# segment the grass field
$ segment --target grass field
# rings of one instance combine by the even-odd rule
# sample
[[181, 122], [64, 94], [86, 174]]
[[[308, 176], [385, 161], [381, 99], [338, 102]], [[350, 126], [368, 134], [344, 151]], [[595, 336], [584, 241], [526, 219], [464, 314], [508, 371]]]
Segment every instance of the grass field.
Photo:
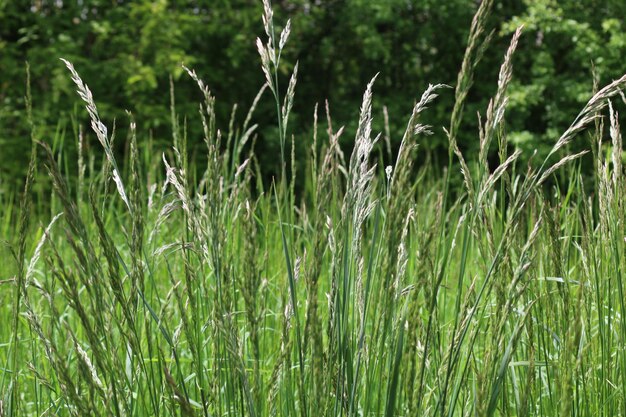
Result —
[[[484, 0], [474, 19], [456, 86], [432, 85], [417, 99], [395, 162], [387, 167], [380, 162], [387, 138], [371, 130], [375, 79], [365, 88], [353, 153], [345, 156], [338, 145], [342, 130], [321, 107], [315, 111], [315, 131], [305, 172], [295, 171], [288, 121], [296, 90], [297, 66], [286, 92], [279, 91], [280, 55], [289, 35], [289, 24], [279, 36], [275, 31], [269, 2], [263, 17], [267, 35], [257, 43], [267, 83], [258, 99], [275, 99], [283, 170], [269, 186], [262, 183], [254, 155], [254, 109], [225, 128], [215, 126], [214, 98], [199, 76], [188, 70], [204, 96], [198, 121], [204, 125], [207, 166], [189, 159], [185, 129], [172, 103], [172, 149], [157, 154], [129, 115], [128, 155], [119, 163], [112, 149], [114, 132], [101, 122], [95, 99], [70, 62], [65, 63], [90, 116], [93, 133], [78, 133], [78, 172], [68, 172], [65, 156], [50, 138], [33, 138], [33, 154], [23, 195], [0, 194], [0, 237], [6, 241], [0, 248], [0, 416], [536, 416], [626, 416], [626, 329], [623, 275], [626, 271], [622, 147], [618, 116], [611, 103], [626, 84], [626, 76], [596, 90], [544, 160], [520, 164], [530, 156], [510, 151], [505, 130], [506, 91], [513, 74], [513, 56], [521, 28], [505, 53], [495, 95], [482, 116], [479, 155], [463, 155], [455, 142], [474, 71], [490, 38], [483, 27], [493, 1]], [[445, 130], [449, 143], [448, 169], [413, 165], [420, 141], [444, 130], [419, 123], [438, 94], [455, 94], [456, 102]], [[573, 141], [588, 143], [595, 165], [593, 177], [581, 175], [578, 155], [565, 152]], [[104, 151], [102, 160], [84, 152], [87, 139], [95, 137]], [[295, 194], [295, 175], [304, 177], [305, 191]], [[33, 191], [38, 181], [52, 184], [53, 192]], [[488, 163], [489, 156], [497, 155], [498, 166]]]

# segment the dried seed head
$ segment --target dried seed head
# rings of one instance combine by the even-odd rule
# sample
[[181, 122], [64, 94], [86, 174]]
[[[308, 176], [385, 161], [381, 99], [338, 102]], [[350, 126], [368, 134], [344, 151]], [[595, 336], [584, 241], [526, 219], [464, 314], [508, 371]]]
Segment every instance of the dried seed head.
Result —
[[291, 30], [291, 19], [289, 19], [285, 27], [282, 31], [280, 37], [279, 45], [279, 49], [282, 50], [284, 47], [289, 37]]
[[265, 31], [268, 38], [272, 39], [272, 33], [273, 15], [273, 11], [269, 0], [263, 0], [264, 11], [262, 17]]

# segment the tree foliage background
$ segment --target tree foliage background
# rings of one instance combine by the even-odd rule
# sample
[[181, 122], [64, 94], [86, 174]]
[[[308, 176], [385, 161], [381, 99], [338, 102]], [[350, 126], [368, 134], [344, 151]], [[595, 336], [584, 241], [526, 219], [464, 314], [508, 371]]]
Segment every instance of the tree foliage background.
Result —
[[[58, 136], [66, 154], [76, 151], [75, 130], [86, 119], [60, 56], [72, 61], [90, 87], [102, 114], [110, 126], [115, 119], [120, 137], [124, 137], [127, 109], [135, 115], [144, 140], [150, 136], [164, 149], [170, 142], [170, 76], [174, 85], [177, 114], [186, 121], [191, 149], [202, 150], [201, 128], [197, 113], [200, 94], [181, 68], [181, 63], [196, 70], [217, 97], [220, 125], [226, 128], [234, 102], [239, 104], [237, 116], [240, 123], [264, 80], [254, 42], [263, 33], [261, 0], [31, 0], [0, 0], [0, 190], [20, 183], [30, 149], [25, 107], [25, 61], [30, 64], [37, 136], [46, 141]], [[383, 131], [383, 105], [388, 108], [392, 146], [398, 146], [411, 106], [429, 83], [455, 84], [476, 0], [275, 0], [273, 4], [277, 23], [292, 18], [293, 29], [282, 69], [287, 72], [299, 61], [300, 69], [291, 129], [299, 156], [310, 146], [315, 102], [323, 109], [327, 98], [335, 124], [348, 126], [343, 145], [349, 147], [364, 85], [379, 71], [375, 92], [378, 130]], [[491, 24], [495, 37], [479, 68], [459, 142], [468, 150], [477, 145], [477, 111], [483, 111], [496, 86], [498, 68], [510, 36], [517, 26], [525, 24], [525, 32], [516, 57], [507, 124], [511, 145], [541, 152], [549, 147], [589, 97], [593, 89], [592, 66], [601, 85], [626, 73], [626, 35], [625, 30], [626, 2], [620, 0], [509, 0], [498, 2]], [[277, 169], [278, 138], [272, 99], [265, 95], [254, 117], [261, 127], [255, 149], [266, 177]], [[453, 98], [452, 89], [430, 110], [428, 123], [446, 127]], [[446, 153], [445, 134], [440, 130], [423, 144], [424, 154], [436, 159]], [[118, 152], [124, 152], [124, 140], [117, 140]]]

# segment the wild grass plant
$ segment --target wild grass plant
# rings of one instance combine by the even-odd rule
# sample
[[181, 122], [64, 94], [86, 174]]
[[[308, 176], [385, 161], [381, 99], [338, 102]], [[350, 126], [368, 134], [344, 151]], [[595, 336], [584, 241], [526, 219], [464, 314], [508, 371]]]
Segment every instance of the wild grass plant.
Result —
[[[372, 127], [376, 77], [365, 87], [353, 152], [346, 156], [338, 143], [344, 129], [334, 125], [328, 105], [314, 110], [315, 127], [306, 171], [296, 172], [288, 121], [297, 88], [297, 65], [283, 94], [279, 61], [290, 31], [289, 23], [278, 33], [268, 0], [263, 15], [266, 39], [256, 41], [266, 82], [242, 124], [234, 112], [226, 131], [216, 126], [215, 98], [196, 72], [186, 69], [201, 91], [199, 119], [204, 129], [206, 168], [189, 159], [185, 123], [181, 123], [172, 98], [172, 148], [157, 155], [128, 114], [128, 159], [120, 165], [112, 147], [117, 132], [102, 123], [93, 94], [70, 62], [64, 62], [91, 119], [91, 130], [105, 153], [100, 164], [84, 151], [91, 134], [78, 131], [79, 173], [67, 172], [63, 156], [33, 134], [31, 163], [17, 212], [11, 195], [0, 194], [3, 249], [13, 257], [2, 264], [0, 415], [15, 416], [415, 416], [613, 416], [626, 415], [626, 328], [623, 280], [625, 244], [621, 133], [613, 100], [626, 84], [626, 76], [597, 89], [545, 160], [523, 165], [506, 140], [507, 87], [513, 76], [514, 52], [523, 30], [515, 32], [500, 69], [496, 92], [480, 122], [478, 156], [464, 155], [456, 140], [474, 71], [491, 38], [485, 23], [494, 2], [483, 0], [474, 18], [455, 92], [455, 103], [448, 129], [434, 128], [420, 121], [438, 94], [452, 94], [446, 85], [429, 85], [414, 106], [393, 165], [376, 164], [385, 146]], [[261, 181], [255, 153], [254, 106], [269, 90], [276, 105], [282, 171], [268, 187]], [[434, 165], [414, 166], [420, 142], [433, 134], [447, 134], [450, 160], [443, 174]], [[570, 142], [591, 137], [595, 184], [585, 184], [576, 161], [582, 154], [564, 154]], [[47, 203], [33, 204], [31, 187], [47, 175], [54, 191]], [[306, 176], [307, 190], [297, 196], [293, 187], [295, 175]], [[567, 180], [562, 187], [546, 185], [559, 171]], [[451, 191], [453, 177], [462, 178], [463, 189]], [[490, 154], [497, 154], [497, 167], [489, 165]]]

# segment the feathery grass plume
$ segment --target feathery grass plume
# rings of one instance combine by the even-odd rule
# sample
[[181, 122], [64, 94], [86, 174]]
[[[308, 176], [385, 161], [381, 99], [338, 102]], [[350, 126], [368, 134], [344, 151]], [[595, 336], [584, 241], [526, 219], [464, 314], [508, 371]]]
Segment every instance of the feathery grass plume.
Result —
[[[383, 275], [385, 276], [385, 287], [391, 290], [391, 284], [397, 278], [398, 272], [397, 268], [398, 264], [397, 260], [398, 250], [403, 232], [403, 225], [408, 217], [417, 181], [411, 182], [411, 175], [414, 170], [413, 163], [417, 146], [416, 137], [421, 134], [431, 135], [430, 126], [419, 124], [419, 118], [422, 112], [438, 97], [437, 90], [448, 86], [441, 84], [434, 85], [429, 84], [419, 100], [414, 106], [398, 151], [398, 155], [391, 174], [388, 208], [387, 225], [384, 239], [387, 243], [388, 252], [385, 257], [385, 263]], [[390, 291], [389, 302], [394, 302]]]
[[455, 90], [455, 100], [451, 118], [448, 137], [451, 143], [455, 143], [457, 134], [461, 121], [466, 98], [473, 82], [474, 71], [478, 63], [481, 59], [492, 37], [491, 33], [483, 38], [487, 20], [493, 6], [493, 0], [482, 0], [473, 18], [460, 72], [458, 73], [457, 82]]
[[578, 133], [586, 128], [588, 124], [595, 120], [598, 116], [598, 113], [606, 107], [609, 99], [620, 93], [626, 85], [626, 75], [623, 76], [602, 88], [593, 95], [586, 104], [578, 115], [575, 120], [559, 138], [551, 150], [549, 156], [553, 155], [570, 142]]
[[[225, 145], [226, 151], [224, 157], [224, 167], [231, 167], [234, 165], [234, 161], [230, 161], [235, 157], [234, 147], [233, 144], [236, 134], [235, 123], [237, 114], [238, 106], [237, 104], [233, 104], [229, 120], [227, 137]], [[233, 149], [233, 151], [230, 150]]]
[[99, 376], [98, 377], [98, 372], [89, 357], [87, 353], [80, 345], [73, 334], [70, 331], [69, 333], [75, 348], [84, 366], [86, 367], [90, 377], [100, 393], [105, 397], [107, 396], [107, 391]]
[[260, 89], [253, 101], [249, 109], [245, 119], [242, 126], [241, 131], [243, 132], [241, 136], [234, 147], [235, 152], [234, 153], [232, 164], [234, 165], [239, 162], [238, 158], [239, 158], [244, 148], [248, 143], [253, 136], [253, 134], [259, 126], [255, 124], [250, 127], [250, 123], [255, 110], [257, 107], [259, 102], [265, 91], [269, 86], [265, 83]]
[[[296, 158], [295, 135], [291, 135], [291, 145], [290, 174], [289, 201], [293, 203], [290, 204], [291, 209], [289, 211], [288, 215], [293, 218], [293, 212], [296, 211], [297, 207], [295, 192], [295, 186], [297, 178]], [[305, 219], [306, 217], [303, 209], [300, 213]]]
[[562, 167], [577, 159], [578, 159], [589, 152], [588, 150], [584, 150], [575, 154], [565, 156], [558, 161], [543, 172], [539, 178], [537, 182], [538, 186], [542, 184], [553, 174]]
[[258, 52], [261, 58], [261, 67], [263, 72], [265, 76], [266, 83], [265, 85], [270, 88], [270, 89], [275, 96], [276, 92], [270, 67], [271, 60], [270, 55], [270, 49], [266, 47], [263, 43], [260, 38], [257, 38], [256, 44]]
[[84, 83], [72, 64], [67, 60], [60, 58], [64, 63], [72, 75], [72, 80], [76, 85], [79, 96], [83, 101], [91, 119], [91, 126], [104, 150], [107, 158], [112, 167], [112, 177], [117, 187], [118, 193], [129, 210], [132, 211], [120, 174], [117, 164], [115, 160], [111, 144], [109, 140], [107, 128], [100, 119], [96, 105], [94, 101], [93, 96], [88, 86]]
[[[460, 161], [461, 171], [470, 201], [470, 206], [475, 209], [482, 210], [487, 193], [494, 187], [496, 183], [521, 154], [518, 149], [513, 155], [506, 157], [506, 134], [499, 134], [499, 147], [500, 164], [491, 175], [488, 169], [489, 165], [487, 159], [491, 143], [498, 132], [502, 130], [505, 112], [508, 101], [506, 94], [507, 88], [512, 78], [513, 67], [512, 59], [523, 29], [519, 26], [512, 38], [499, 72], [498, 83], [495, 96], [490, 100], [487, 110], [485, 122], [483, 126], [479, 113], [479, 152], [476, 171], [477, 184], [473, 183], [472, 175], [460, 150], [455, 141], [451, 140], [450, 145]], [[493, 237], [491, 233], [493, 225], [487, 222], [488, 216], [482, 216], [486, 228], [488, 243], [493, 247]], [[479, 192], [473, 191], [476, 186]]]
[[[292, 135], [291, 174], [291, 187], [287, 187], [288, 182], [286, 173], [287, 163], [285, 154], [288, 120], [293, 104], [298, 68], [298, 63], [294, 67], [287, 91], [283, 100], [282, 109], [280, 103], [281, 99], [279, 87], [279, 70], [281, 54], [291, 31], [291, 21], [289, 20], [281, 33], [278, 49], [276, 43], [272, 8], [269, 0], [263, 0], [264, 8], [263, 21], [268, 38], [267, 45], [264, 47], [261, 41], [257, 38], [257, 48], [261, 57], [263, 71], [266, 77], [266, 81], [272, 91], [275, 101], [278, 124], [281, 161], [281, 180], [278, 184], [283, 207], [288, 208], [285, 213], [285, 219], [287, 223], [291, 223], [295, 194], [295, 149], [294, 138]], [[293, 238], [290, 232], [283, 240], [284, 249]], [[298, 342], [300, 353], [300, 364], [302, 368], [302, 348], [299, 337]], [[298, 332], [299, 332], [299, 321], [296, 319]], [[290, 268], [287, 264], [288, 272], [290, 272]], [[273, 65], [270, 69], [270, 61]]]
[[448, 86], [443, 84], [429, 85], [413, 108], [412, 113], [400, 145], [393, 172], [391, 183], [393, 184], [397, 183], [397, 189], [402, 189], [406, 186], [409, 186], [407, 178], [413, 167], [412, 158], [413, 152], [417, 147], [417, 143], [413, 140], [420, 134], [429, 135], [433, 133], [430, 130], [430, 126], [418, 123], [419, 117], [423, 111], [427, 109], [428, 105], [438, 97], [437, 90]]
[[370, 200], [375, 169], [375, 165], [370, 167], [370, 155], [378, 138], [372, 139], [372, 88], [378, 74], [368, 84], [362, 102], [354, 149], [351, 156], [348, 174], [348, 182], [342, 207], [342, 222], [346, 224], [352, 234], [350, 246], [355, 249], [357, 255], [361, 246], [362, 226], [372, 210], [374, 205]]
[[283, 129], [283, 136], [286, 137], [287, 135], [287, 127], [290, 113], [293, 107], [293, 103], [295, 94], [295, 89], [297, 81], [298, 68], [298, 64], [296, 61], [289, 83], [288, 88], [286, 93], [281, 111], [281, 116], [283, 121], [282, 125]]
[[318, 103], [316, 102], [314, 107], [313, 116], [313, 126], [312, 143], [310, 149], [310, 160], [306, 162], [310, 162], [310, 178], [312, 182], [312, 186], [315, 191], [316, 184], [315, 180], [317, 177], [318, 170], [320, 169], [319, 165], [318, 146]]
[[395, 271], [395, 279], [392, 287], [395, 294], [395, 301], [398, 303], [401, 292], [401, 281], [406, 272], [409, 256], [407, 248], [407, 239], [409, 231], [409, 226], [414, 215], [414, 210], [410, 209], [405, 220], [400, 240], [400, 244], [398, 247], [397, 265]]
[[[183, 65], [183, 68], [193, 80], [197, 83], [198, 87], [203, 95], [204, 101], [204, 109], [201, 108], [201, 114], [203, 117], [203, 124], [205, 136], [205, 141], [207, 145], [215, 139], [216, 131], [215, 119], [214, 115], [215, 99], [211, 92], [202, 79], [199, 78], [195, 71], [190, 69]], [[205, 113], [209, 118], [207, 122], [205, 119]]]
[[263, 0], [263, 5], [264, 11], [262, 17], [264, 28], [267, 36], [269, 40], [273, 42], [273, 21], [272, 23], [273, 17], [273, 10], [271, 4], [269, 0]]
[[360, 248], [362, 232], [361, 227], [373, 208], [373, 204], [370, 200], [372, 189], [372, 182], [375, 172], [375, 165], [370, 167], [369, 158], [378, 137], [372, 139], [372, 88], [377, 76], [376, 74], [368, 84], [363, 97], [354, 148], [350, 159], [348, 183], [342, 208], [342, 220], [350, 223], [352, 238], [351, 247]]
[[279, 43], [279, 50], [282, 50], [286, 44], [287, 41], [291, 32], [291, 19], [288, 19], [287, 23], [281, 32]]
[[379, 137], [372, 139], [372, 88], [377, 76], [373, 76], [364, 93], [354, 147], [350, 160], [346, 189], [341, 208], [339, 229], [342, 242], [335, 247], [331, 246], [332, 262], [334, 266], [331, 277], [330, 309], [332, 312], [329, 318], [329, 348], [327, 365], [330, 373], [337, 376], [332, 380], [336, 413], [340, 408], [350, 408], [349, 397], [353, 387], [349, 370], [354, 366], [347, 344], [352, 333], [353, 319], [358, 316], [356, 307], [350, 302], [351, 294], [355, 294], [357, 303], [363, 303], [363, 294], [357, 292], [363, 280], [364, 251], [362, 246], [363, 228], [366, 221], [372, 212], [376, 203], [372, 199], [372, 184], [376, 166], [370, 166], [370, 155]]
[[391, 141], [391, 137], [389, 121], [389, 117], [388, 110], [387, 106], [383, 106], [384, 133], [383, 139], [385, 144], [385, 149], [387, 153], [387, 157], [391, 160], [392, 158]]
[[26, 286], [30, 285], [31, 280], [32, 280], [35, 273], [35, 267], [41, 256], [41, 254], [47, 238], [49, 238], [52, 227], [56, 222], [64, 213], [57, 213], [52, 219], [44, 231], [41, 238], [37, 244], [28, 264], [25, 275], [24, 284]]
[[166, 183], [172, 185], [177, 195], [177, 197], [186, 216], [188, 221], [188, 227], [191, 232], [198, 232], [196, 223], [194, 223], [194, 216], [192, 210], [193, 204], [185, 186], [185, 172], [181, 169], [177, 169], [169, 165], [164, 153], [162, 156], [163, 163], [165, 167]]
[[234, 127], [235, 119], [234, 110], [229, 127], [229, 136], [226, 147], [227, 151], [224, 156], [224, 169], [230, 169], [223, 176], [230, 178], [239, 176], [249, 161], [253, 154], [253, 145], [250, 151], [250, 157], [242, 163], [241, 159], [244, 148], [258, 127], [256, 124], [248, 128], [249, 118], [254, 110], [257, 102], [266, 87], [265, 84], [259, 92], [244, 122], [241, 135]]
[[476, 197], [476, 203], [478, 207], [483, 203], [488, 192], [493, 189], [493, 188], [497, 182], [502, 176], [514, 163], [521, 154], [521, 150], [518, 149], [511, 155], [501, 164], [487, 177], [485, 178], [484, 183], [481, 189], [478, 193]]
[[[270, 0], [263, 0], [264, 11], [262, 17], [265, 30], [268, 39], [265, 45], [258, 37], [256, 43], [258, 52], [261, 58], [261, 66], [268, 86], [272, 92], [275, 100], [279, 131], [279, 137], [281, 153], [281, 172], [283, 180], [286, 180], [286, 168], [285, 149], [287, 134], [287, 124], [289, 115], [293, 102], [298, 67], [297, 63], [293, 71], [281, 111], [281, 99], [279, 87], [279, 70], [281, 54], [285, 46], [291, 31], [291, 21], [289, 20], [281, 33], [278, 45], [276, 45], [276, 40], [272, 6]], [[280, 183], [282, 188], [285, 181]]]
[[[459, 161], [460, 166], [460, 170], [463, 177], [463, 182], [470, 202], [474, 201], [475, 199], [474, 181], [473, 181], [470, 169], [466, 162], [465, 158], [459, 148], [457, 143], [449, 140], [450, 146], [451, 146], [454, 153], [457, 157]], [[446, 134], [449, 139], [449, 132], [446, 131]]]
[[144, 230], [143, 203], [144, 198], [143, 191], [141, 173], [142, 172], [138, 150], [136, 127], [136, 123], [131, 113], [128, 112], [130, 120], [130, 184], [129, 189], [130, 197], [129, 201], [133, 209], [131, 211], [131, 234], [130, 238], [132, 281], [130, 299], [134, 304], [138, 299], [133, 293], [136, 288], [143, 292], [145, 288], [144, 278], [143, 263]]
[[612, 142], [612, 154], [613, 174], [612, 178], [615, 191], [620, 192], [621, 188], [620, 186], [622, 182], [622, 152], [623, 148], [622, 143], [622, 138], [619, 121], [619, 113], [614, 109], [610, 100], [608, 100], [610, 121], [610, 135]]
[[[506, 94], [507, 88], [512, 78], [513, 66], [512, 61], [523, 27], [519, 26], [515, 32], [512, 38], [499, 72], [497, 90], [494, 98], [490, 100], [486, 115], [485, 125], [482, 130], [484, 135], [480, 138], [479, 167], [488, 167], [487, 158], [490, 146], [492, 141], [504, 119], [504, 115], [508, 101]], [[506, 142], [502, 142], [499, 146], [506, 146]]]

